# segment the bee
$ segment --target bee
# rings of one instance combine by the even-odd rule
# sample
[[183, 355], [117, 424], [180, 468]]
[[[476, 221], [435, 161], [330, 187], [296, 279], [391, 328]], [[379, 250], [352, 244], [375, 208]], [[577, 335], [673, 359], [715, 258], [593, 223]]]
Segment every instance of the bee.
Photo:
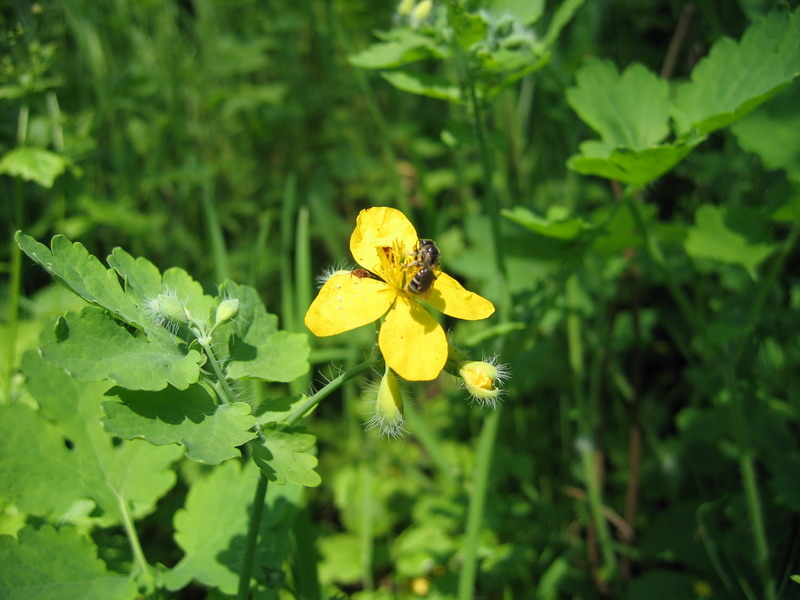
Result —
[[407, 267], [419, 267], [407, 285], [407, 290], [411, 293], [417, 295], [423, 294], [429, 290], [436, 278], [433, 270], [438, 267], [440, 262], [440, 252], [434, 241], [429, 239], [418, 239], [413, 253], [414, 259]]

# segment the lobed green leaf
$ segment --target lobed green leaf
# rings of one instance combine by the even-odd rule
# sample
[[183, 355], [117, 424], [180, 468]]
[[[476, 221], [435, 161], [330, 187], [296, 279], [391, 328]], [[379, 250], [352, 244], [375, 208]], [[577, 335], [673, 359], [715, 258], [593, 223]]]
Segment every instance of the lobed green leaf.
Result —
[[110, 598], [117, 600], [133, 599], [139, 596], [135, 581], [128, 576], [112, 573], [98, 556], [98, 550], [89, 537], [79, 534], [74, 527], [63, 527], [57, 530], [47, 525], [38, 530], [29, 526], [19, 531], [17, 539], [11, 536], [0, 536], [0, 597], [6, 600], [106, 600]]
[[308, 357], [310, 350], [306, 334], [293, 334], [283, 331], [278, 331], [278, 321], [276, 316], [267, 312], [256, 290], [227, 281], [219, 288], [221, 297], [237, 298], [240, 302], [238, 314], [233, 320], [218, 329], [214, 336], [214, 343], [219, 347], [218, 358], [226, 362], [226, 373], [229, 378], [234, 379], [249, 377], [271, 381], [290, 382], [309, 371]]
[[620, 75], [614, 64], [609, 60], [589, 59], [576, 74], [576, 86], [566, 90], [567, 101], [584, 122], [597, 132], [610, 151], [619, 146], [634, 151], [643, 150], [660, 142], [669, 134], [669, 84], [640, 64], [632, 64]]
[[0, 160], [0, 174], [4, 174], [34, 182], [41, 186], [49, 189], [53, 186], [56, 178], [62, 174], [70, 163], [65, 157], [45, 149], [31, 146], [19, 146], [6, 153]]
[[504, 217], [538, 234], [564, 240], [576, 239], [583, 231], [594, 228], [580, 218], [566, 218], [566, 215], [560, 215], [554, 210], [548, 211], [548, 216], [544, 218], [521, 206], [517, 206], [512, 209], [503, 209], [502, 213]]
[[[229, 461], [212, 471], [208, 477], [195, 482], [189, 491], [184, 508], [176, 513], [174, 523], [176, 532], [175, 540], [185, 554], [178, 564], [163, 576], [168, 590], [179, 590], [193, 580], [216, 587], [225, 594], [236, 593], [242, 563], [253, 494], [261, 472], [250, 463], [241, 468], [237, 461]], [[289, 531], [302, 488], [292, 485], [268, 487], [265, 508], [256, 552], [253, 572], [256, 576], [268, 568], [280, 568], [289, 550]]]
[[381, 76], [393, 86], [403, 91], [459, 104], [462, 104], [461, 91], [457, 86], [446, 80], [427, 74], [399, 70], [382, 72]]
[[315, 448], [316, 437], [304, 428], [300, 427], [287, 428], [272, 424], [263, 428], [264, 438], [257, 444], [253, 444], [253, 456], [256, 463], [269, 480], [279, 484], [291, 483], [302, 486], [315, 487], [321, 483], [321, 479], [314, 469], [318, 463], [317, 458], [308, 452]]
[[730, 228], [725, 222], [725, 212], [722, 208], [706, 204], [699, 207], [695, 215], [696, 224], [690, 228], [685, 243], [685, 249], [688, 255], [696, 259], [710, 259], [730, 264], [740, 265], [748, 272], [753, 279], [757, 278], [757, 266], [775, 250], [774, 245], [753, 241], [749, 239], [744, 235]]
[[394, 68], [429, 58], [443, 56], [443, 52], [430, 37], [418, 33], [410, 29], [394, 29], [391, 34], [391, 39], [373, 44], [364, 50], [348, 57], [348, 61], [355, 67], [370, 69], [383, 69]]
[[169, 387], [159, 392], [132, 391], [114, 387], [107, 395], [115, 397], [115, 401], [104, 402], [103, 408], [107, 416], [103, 421], [106, 431], [123, 439], [143, 438], [155, 445], [178, 444], [185, 446], [187, 457], [208, 464], [218, 464], [226, 460], [242, 456], [237, 448], [257, 435], [252, 429], [256, 419], [250, 415], [250, 405], [240, 402], [229, 404], [217, 405], [207, 390], [200, 385], [193, 385], [182, 391]]
[[744, 34], [738, 44], [727, 37], [715, 43], [708, 55], [696, 65], [691, 75], [691, 80], [678, 87], [671, 113], [679, 132], [695, 131], [706, 134], [726, 126], [747, 114], [787, 86], [800, 74], [800, 7], [790, 14], [778, 9], [753, 24]]
[[71, 312], [60, 318], [54, 331], [47, 337], [40, 349], [42, 356], [51, 363], [67, 371], [78, 380], [89, 381], [109, 380], [128, 389], [158, 391], [170, 384], [179, 389], [185, 389], [190, 385], [197, 382], [204, 357], [195, 350], [183, 351], [171, 339], [164, 336], [152, 336], [150, 341], [132, 335], [105, 312], [95, 307], [87, 307], [79, 314]]
[[643, 187], [669, 171], [679, 162], [689, 154], [693, 148], [703, 141], [703, 138], [693, 138], [655, 146], [638, 151], [620, 147], [612, 149], [599, 141], [585, 141], [580, 146], [581, 154], [570, 157], [567, 162], [568, 168], [585, 175], [594, 175], [611, 179], [637, 187]]
[[149, 325], [149, 320], [143, 312], [123, 290], [115, 271], [104, 267], [96, 257], [90, 254], [80, 242], [71, 243], [64, 235], [53, 236], [50, 249], [21, 232], [17, 232], [15, 239], [23, 251], [56, 279], [87, 302], [106, 309], [120, 319], [143, 330]]
[[130, 511], [133, 516], [141, 516], [151, 511], [157, 499], [174, 485], [176, 475], [169, 466], [183, 454], [178, 446], [156, 447], [139, 440], [115, 444], [103, 429], [100, 421], [105, 393], [110, 386], [108, 382], [79, 384], [61, 370], [49, 364], [36, 352], [27, 352], [23, 359], [23, 372], [26, 377], [28, 390], [42, 409], [36, 411], [25, 405], [0, 406], [0, 435], [6, 442], [0, 445], [0, 496], [12, 497], [19, 509], [34, 514], [61, 517], [73, 503], [88, 497], [101, 511], [100, 521], [105, 525], [118, 524], [123, 520], [123, 511]]

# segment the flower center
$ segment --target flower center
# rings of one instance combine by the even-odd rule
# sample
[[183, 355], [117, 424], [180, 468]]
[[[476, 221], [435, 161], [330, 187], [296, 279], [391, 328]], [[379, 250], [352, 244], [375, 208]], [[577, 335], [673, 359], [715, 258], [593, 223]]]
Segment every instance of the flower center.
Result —
[[407, 271], [406, 264], [411, 261], [411, 255], [406, 252], [405, 248], [399, 241], [395, 240], [391, 246], [383, 246], [378, 248], [378, 253], [381, 263], [381, 271], [379, 274], [387, 284], [394, 288], [399, 292], [404, 292], [405, 290]]

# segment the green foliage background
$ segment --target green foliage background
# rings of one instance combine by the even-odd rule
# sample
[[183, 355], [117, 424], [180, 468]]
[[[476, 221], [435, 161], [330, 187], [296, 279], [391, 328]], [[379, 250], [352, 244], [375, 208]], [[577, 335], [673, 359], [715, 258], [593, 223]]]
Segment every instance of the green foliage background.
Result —
[[[180, 0], [9, 2], [0, 9], [0, 186], [3, 226], [0, 409], [0, 598], [223, 597], [236, 594], [258, 470], [240, 450], [260, 426], [268, 441], [244, 448], [270, 480], [254, 569], [255, 597], [458, 598], [799, 598], [800, 454], [798, 225], [800, 210], [800, 19], [796, 1], [607, 0], [443, 2], [419, 25], [396, 13], [397, 6], [362, 0]], [[446, 323], [452, 341], [476, 359], [498, 353], [512, 374], [495, 412], [470, 402], [454, 377], [405, 386], [408, 436], [393, 442], [364, 431], [373, 372], [343, 382], [299, 428], [280, 426], [305, 395], [361, 362], [375, 338], [369, 327], [329, 339], [312, 339], [307, 373], [304, 313], [314, 296], [316, 274], [349, 258], [348, 239], [360, 208], [395, 205], [441, 247], [444, 268], [499, 306], [490, 322]], [[164, 281], [182, 290], [205, 316], [225, 297], [240, 297], [248, 318], [217, 332], [220, 347], [236, 336], [260, 353], [225, 356], [241, 402], [216, 407], [202, 380], [200, 351], [166, 343], [138, 308]], [[153, 577], [148, 588], [136, 577], [137, 549], [128, 544], [134, 527]], [[96, 361], [123, 344], [125, 357]]]

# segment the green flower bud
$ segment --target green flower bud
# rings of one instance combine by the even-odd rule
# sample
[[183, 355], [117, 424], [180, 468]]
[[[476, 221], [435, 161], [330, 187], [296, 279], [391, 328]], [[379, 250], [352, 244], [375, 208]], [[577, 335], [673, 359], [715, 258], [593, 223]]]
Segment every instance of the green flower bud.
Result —
[[402, 396], [397, 377], [387, 366], [383, 377], [379, 385], [377, 397], [375, 403], [375, 412], [367, 425], [368, 429], [378, 428], [382, 434], [393, 437], [400, 437], [404, 431], [404, 420], [403, 416], [404, 406]]
[[238, 314], [240, 302], [238, 298], [229, 298], [222, 301], [217, 307], [215, 321], [215, 326], [228, 322]]
[[178, 299], [174, 292], [170, 291], [166, 291], [151, 299], [147, 302], [146, 307], [147, 311], [161, 324], [167, 323], [178, 324], [187, 324], [190, 319], [184, 304]]

